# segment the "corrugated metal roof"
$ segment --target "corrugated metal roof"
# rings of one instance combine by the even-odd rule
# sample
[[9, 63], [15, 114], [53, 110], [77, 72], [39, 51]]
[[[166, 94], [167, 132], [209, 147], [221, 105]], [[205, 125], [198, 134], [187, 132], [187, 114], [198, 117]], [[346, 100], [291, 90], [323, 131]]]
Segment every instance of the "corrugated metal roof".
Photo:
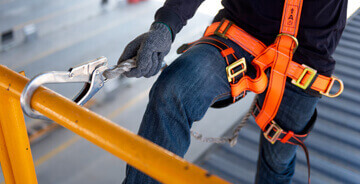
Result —
[[[343, 80], [345, 87], [344, 93], [336, 98], [323, 98], [319, 101], [318, 108], [318, 119], [314, 129], [306, 141], [310, 154], [312, 183], [360, 183], [360, 68], [360, 10], [358, 10], [349, 20], [338, 46], [333, 56], [337, 62], [335, 71], [335, 75]], [[247, 126], [241, 132], [236, 146], [232, 148], [227, 145], [212, 145], [195, 163], [215, 174], [233, 183], [254, 183], [258, 153], [258, 146], [260, 129], [257, 126], [252, 117]], [[296, 172], [292, 182], [296, 183], [307, 183], [307, 171], [306, 160], [303, 151], [299, 148], [297, 156]], [[229, 130], [228, 134], [233, 130]]]

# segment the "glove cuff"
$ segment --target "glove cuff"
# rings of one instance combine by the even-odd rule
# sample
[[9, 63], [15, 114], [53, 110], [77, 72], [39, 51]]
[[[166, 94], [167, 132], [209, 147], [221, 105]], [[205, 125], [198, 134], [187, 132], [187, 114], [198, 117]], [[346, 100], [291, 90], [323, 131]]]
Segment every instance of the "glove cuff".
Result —
[[150, 30], [151, 31], [160, 31], [166, 38], [170, 38], [172, 43], [173, 41], [173, 36], [171, 28], [166, 24], [161, 22], [155, 22], [151, 25]]

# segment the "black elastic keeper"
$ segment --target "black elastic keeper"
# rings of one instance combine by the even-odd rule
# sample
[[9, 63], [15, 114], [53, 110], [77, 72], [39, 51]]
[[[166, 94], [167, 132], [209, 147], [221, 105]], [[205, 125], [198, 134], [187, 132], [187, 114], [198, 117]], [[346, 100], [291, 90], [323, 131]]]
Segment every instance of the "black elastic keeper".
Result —
[[[311, 89], [311, 87], [315, 81], [318, 75], [317, 73], [309, 85], [307, 89], [303, 90], [304, 92], [312, 96], [317, 97], [322, 97], [322, 96], [318, 91]], [[289, 77], [287, 77], [287, 82], [291, 83], [292, 81], [293, 80]], [[292, 85], [294, 85], [293, 83]]]
[[319, 74], [316, 74], [315, 76], [309, 85], [307, 89], [305, 89], [305, 93], [306, 93], [315, 97], [322, 97], [322, 96], [318, 91], [311, 89], [311, 87], [315, 81]]
[[178, 53], [176, 54], [181, 54], [187, 50], [191, 45], [188, 44], [184, 44], [182, 45], [178, 48], [176, 52]]

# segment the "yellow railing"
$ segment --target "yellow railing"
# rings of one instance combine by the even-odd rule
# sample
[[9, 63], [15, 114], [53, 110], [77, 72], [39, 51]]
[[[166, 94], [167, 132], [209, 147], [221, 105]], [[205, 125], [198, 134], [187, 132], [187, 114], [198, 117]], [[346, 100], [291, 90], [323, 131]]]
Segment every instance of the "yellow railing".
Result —
[[[129, 164], [157, 180], [163, 183], [197, 183], [229, 183], [217, 176], [210, 174], [205, 170], [188, 162], [174, 154], [149, 141], [144, 139], [116, 124], [80, 106], [69, 100], [46, 88], [40, 87], [34, 94], [31, 103], [31, 107], [66, 128], [125, 161]], [[32, 158], [31, 151], [24, 120], [20, 105], [20, 95], [29, 79], [0, 64], [0, 160], [6, 183], [37, 183], [37, 179]]]

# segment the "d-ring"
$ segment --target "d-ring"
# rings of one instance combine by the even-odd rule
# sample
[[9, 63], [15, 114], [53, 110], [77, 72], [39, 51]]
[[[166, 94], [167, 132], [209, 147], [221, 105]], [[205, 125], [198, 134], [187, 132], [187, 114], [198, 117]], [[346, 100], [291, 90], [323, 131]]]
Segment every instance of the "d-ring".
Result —
[[297, 39], [297, 38], [292, 35], [285, 33], [281, 33], [277, 35], [277, 38], [281, 36], [287, 36], [294, 40], [294, 41], [296, 45], [293, 51], [293, 55], [295, 53], [299, 45], [299, 43]]
[[[331, 77], [331, 82], [328, 87], [326, 91], [324, 92], [320, 92], [320, 94], [321, 94], [328, 97], [333, 98], [337, 97], [338, 96], [342, 93], [344, 89], [344, 85], [342, 81], [343, 80], [341, 80], [338, 78], [334, 76]], [[333, 86], [335, 81], [337, 81], [338, 82], [340, 86], [338, 91], [334, 94], [330, 94], [330, 90], [331, 90]]]

